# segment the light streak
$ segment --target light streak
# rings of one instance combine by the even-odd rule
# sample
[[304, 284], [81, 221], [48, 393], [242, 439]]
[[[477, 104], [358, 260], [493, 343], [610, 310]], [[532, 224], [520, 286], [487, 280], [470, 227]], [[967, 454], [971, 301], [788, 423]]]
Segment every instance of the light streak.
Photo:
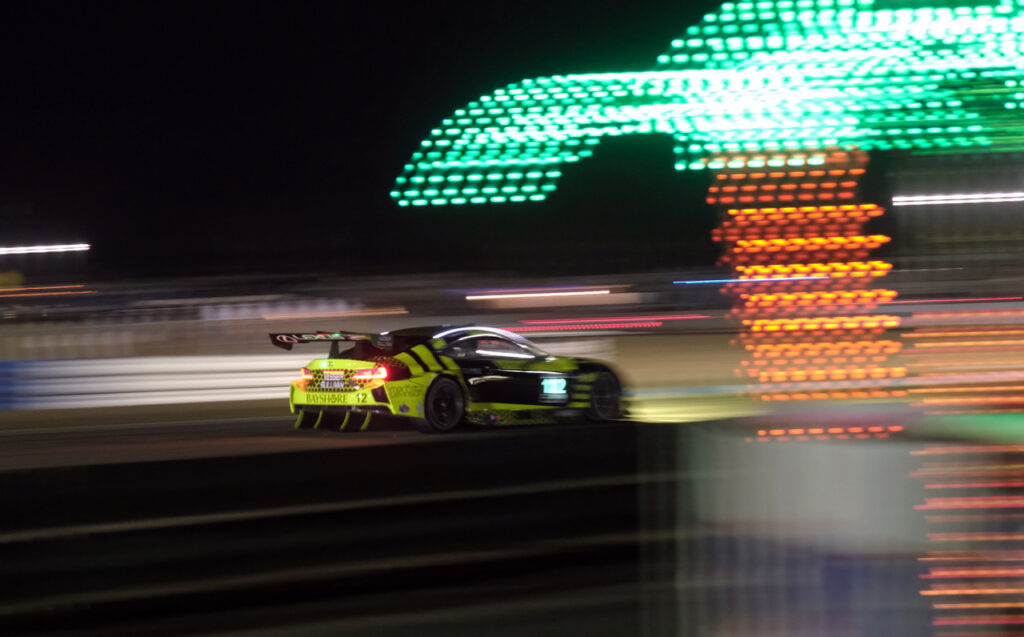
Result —
[[921, 300], [906, 300], [888, 301], [887, 304], [913, 304], [936, 303], [950, 303], [973, 302], [992, 302], [1011, 301], [1024, 300], [1023, 296], [1017, 296], [1013, 297], [990, 297], [968, 298], [925, 299]]
[[1024, 551], [1017, 550], [1015, 551], [928, 551], [926, 557], [919, 557], [917, 561], [1024, 561]]
[[917, 195], [893, 196], [892, 206], [908, 206], [954, 204], [983, 203], [998, 203], [1024, 201], [1024, 192], [994, 192], [992, 193], [961, 193], [951, 194]]
[[926, 498], [926, 504], [915, 505], [915, 510], [936, 510], [1014, 508], [1024, 508], [1024, 496], [981, 496], [977, 497], [949, 498]]
[[[978, 392], [1015, 391], [1019, 392], [1024, 390], [1024, 386], [1020, 385], [997, 385], [995, 386], [969, 387], [949, 387], [943, 386], [927, 388], [915, 388], [907, 389], [911, 393], [955, 393]], [[922, 376], [933, 377], [946, 377], [945, 375], [935, 374], [922, 374]]]
[[494, 334], [507, 337], [518, 342], [528, 342], [525, 338], [511, 331], [497, 328], [482, 326], [463, 326], [446, 329], [433, 335], [431, 339], [442, 339], [447, 336], [457, 333], [469, 330]]
[[555, 297], [610, 294], [610, 290], [605, 289], [601, 290], [568, 291], [556, 292], [539, 292], [523, 293], [501, 294], [477, 295], [469, 295], [465, 296], [465, 300], [483, 300], [498, 299], [521, 298]]
[[1012, 405], [1017, 404], [1024, 405], [1024, 397], [1010, 396], [991, 396], [989, 397], [969, 397], [944, 399], [940, 398], [927, 398], [920, 402], [912, 404], [913, 406], [944, 405], [968, 405], [991, 404], [1008, 404]]
[[1014, 577], [1024, 576], [1024, 567], [987, 567], [960, 567], [930, 568], [929, 573], [920, 575], [921, 579], [975, 578]]
[[[914, 348], [919, 348], [923, 349], [930, 348], [959, 347], [999, 347], [1011, 345], [1024, 345], [1024, 340], [998, 340], [996, 341], [944, 341], [928, 343], [914, 343]], [[905, 334], [904, 337], [910, 337], [915, 336], [912, 334]]]
[[938, 609], [976, 609], [999, 608], [1020, 608], [1024, 607], [1024, 602], [988, 602], [980, 603], [963, 602], [961, 603], [939, 603], [933, 604], [933, 608]]
[[477, 349], [476, 353], [480, 355], [499, 358], [508, 357], [519, 359], [527, 359], [531, 360], [537, 357], [528, 353], [509, 352], [505, 352], [494, 350]]
[[[906, 337], [913, 338], [924, 338], [958, 336], [976, 336], [999, 335], [1015, 335], [1024, 334], [1024, 329], [1006, 329], [1006, 327], [990, 328], [986, 329], [973, 326], [972, 327], [956, 328], [948, 328], [943, 331], [937, 331], [919, 330], [906, 335]], [[1016, 326], [1006, 326], [1009, 327], [1018, 327]]]
[[998, 475], [1009, 476], [1019, 476], [1024, 475], [1024, 465], [995, 465], [993, 466], [965, 466], [943, 467], [928, 468], [924, 470], [915, 471], [910, 474], [913, 477], [927, 477], [937, 475], [948, 475], [971, 476], [977, 475], [984, 476]]
[[1024, 533], [1000, 532], [944, 532], [940, 533], [928, 533], [927, 535], [930, 541], [937, 542], [989, 542], [1020, 541], [1024, 540]]
[[[939, 515], [933, 515], [925, 516], [926, 522], [937, 524], [960, 523], [986, 521], [995, 521], [1020, 520], [1024, 519], [1024, 514], [1018, 513], [986, 513], [984, 514]], [[1000, 561], [994, 558], [990, 561]], [[978, 561], [983, 561], [979, 557]]]
[[[1014, 594], [1024, 593], [1024, 590], [1018, 582], [1005, 582], [997, 584], [993, 583], [974, 584], [966, 583], [950, 585], [934, 585], [933, 589], [920, 591], [920, 594], [924, 596], [969, 595], [991, 595]], [[954, 588], [951, 586], [959, 586], [959, 588]]]
[[645, 328], [661, 327], [664, 324], [660, 321], [651, 321], [647, 322], [613, 323], [592, 323], [572, 325], [538, 325], [509, 327], [508, 330], [516, 332], [547, 332], [568, 331], [583, 330], [616, 329]]
[[1019, 408], [1015, 409], [999, 409], [977, 410], [953, 410], [931, 411], [926, 411], [924, 415], [967, 415], [990, 414], [1013, 413], [1020, 413], [1022, 410]]
[[94, 294], [96, 291], [88, 290], [83, 291], [72, 291], [50, 292], [40, 292], [16, 294], [0, 294], [0, 298], [17, 298], [32, 297], [55, 296], [80, 295]]
[[988, 310], [968, 309], [962, 310], [925, 311], [912, 313], [914, 318], [936, 318], [959, 317], [965, 316], [969, 317], [998, 316], [1020, 314], [1024, 314], [1024, 310], [1020, 309], [994, 309]]
[[608, 322], [646, 321], [665, 320], [675, 320], [696, 319], [713, 318], [709, 315], [689, 314], [681, 315], [665, 315], [643, 316], [611, 317], [587, 318], [545, 319], [520, 320], [519, 323], [526, 324], [564, 324], [585, 323]]
[[978, 445], [976, 446], [928, 447], [922, 450], [912, 450], [910, 455], [942, 455], [955, 454], [978, 453], [1017, 453], [1024, 452], [1024, 445]]
[[0, 247], [0, 255], [30, 254], [49, 253], [87, 251], [91, 248], [90, 244], [84, 243], [78, 243], [74, 244], [58, 244], [44, 245], [22, 246]]
[[44, 290], [53, 290], [75, 288], [83, 288], [85, 284], [68, 284], [70, 285], [47, 286], [22, 287], [8, 288], [0, 288], [0, 292], [22, 292]]
[[979, 488], [1011, 488], [1024, 487], [1024, 481], [998, 481], [994, 482], [979, 482], [957, 483], [942, 483], [928, 484], [924, 485], [926, 489], [956, 489]]
[[1013, 624], [1024, 624], [1024, 615], [998, 615], [994, 616], [979, 616], [961, 617], [957, 616], [943, 617], [938, 618], [933, 621], [933, 625], [990, 625]]

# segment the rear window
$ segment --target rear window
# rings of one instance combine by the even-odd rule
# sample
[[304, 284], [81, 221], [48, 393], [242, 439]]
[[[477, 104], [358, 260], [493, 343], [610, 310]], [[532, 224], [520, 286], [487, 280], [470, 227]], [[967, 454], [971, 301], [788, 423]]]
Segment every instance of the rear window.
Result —
[[422, 336], [416, 335], [402, 335], [396, 334], [391, 336], [391, 341], [390, 345], [383, 348], [383, 351], [393, 354], [406, 351], [417, 345], [426, 343], [428, 339]]

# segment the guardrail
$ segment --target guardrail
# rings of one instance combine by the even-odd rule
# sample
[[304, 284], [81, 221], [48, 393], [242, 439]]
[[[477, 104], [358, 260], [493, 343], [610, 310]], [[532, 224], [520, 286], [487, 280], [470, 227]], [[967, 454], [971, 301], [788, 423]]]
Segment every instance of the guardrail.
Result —
[[0, 362], [0, 409], [48, 409], [123, 406], [287, 398], [289, 382], [298, 377], [298, 370], [312, 358], [310, 352], [260, 355], [189, 356], [17, 361]]

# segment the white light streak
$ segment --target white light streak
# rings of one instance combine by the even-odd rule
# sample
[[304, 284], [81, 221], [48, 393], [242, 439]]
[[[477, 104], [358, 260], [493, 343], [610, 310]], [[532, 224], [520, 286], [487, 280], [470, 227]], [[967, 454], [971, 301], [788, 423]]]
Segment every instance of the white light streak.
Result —
[[24, 246], [0, 247], [0, 255], [28, 254], [47, 253], [68, 252], [87, 251], [91, 248], [90, 244], [81, 243], [75, 244], [60, 244], [44, 245]]
[[893, 196], [893, 206], [909, 206], [957, 204], [992, 203], [1017, 202], [1024, 202], [1024, 192], [995, 192], [991, 193], [971, 193], [923, 195]]
[[512, 294], [474, 295], [467, 295], [465, 300], [484, 300], [497, 299], [520, 298], [551, 297], [570, 296], [593, 295], [610, 294], [610, 290], [605, 289], [603, 290], [596, 290], [557, 292], [516, 293]]
[[504, 357], [508, 358], [527, 359], [532, 359], [536, 358], [534, 355], [523, 353], [505, 351], [489, 350], [485, 350], [477, 349], [476, 352], [478, 355], [494, 357], [500, 358]]
[[470, 332], [480, 332], [493, 334], [502, 336], [518, 342], [529, 342], [526, 338], [516, 333], [503, 329], [484, 326], [470, 326], [472, 325], [450, 328], [437, 333], [432, 336], [433, 339], [442, 339], [449, 335], [464, 332], [470, 335]]

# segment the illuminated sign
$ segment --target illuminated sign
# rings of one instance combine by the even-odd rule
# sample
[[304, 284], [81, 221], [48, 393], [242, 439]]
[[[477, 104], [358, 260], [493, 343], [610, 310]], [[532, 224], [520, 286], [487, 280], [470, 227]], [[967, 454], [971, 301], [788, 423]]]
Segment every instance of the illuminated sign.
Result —
[[652, 70], [623, 73], [573, 74], [534, 78], [510, 84], [455, 110], [424, 138], [397, 179], [390, 196], [401, 206], [543, 201], [555, 189], [563, 166], [589, 157], [604, 136], [660, 133], [675, 137], [676, 169], [730, 168], [773, 169], [822, 166], [828, 149], [904, 149], [927, 154], [953, 149], [982, 151], [1020, 148], [1024, 139], [1021, 110], [1024, 106], [1024, 5], [1018, 0], [950, 7], [895, 0], [775, 0], [723, 4], [674, 40]]

